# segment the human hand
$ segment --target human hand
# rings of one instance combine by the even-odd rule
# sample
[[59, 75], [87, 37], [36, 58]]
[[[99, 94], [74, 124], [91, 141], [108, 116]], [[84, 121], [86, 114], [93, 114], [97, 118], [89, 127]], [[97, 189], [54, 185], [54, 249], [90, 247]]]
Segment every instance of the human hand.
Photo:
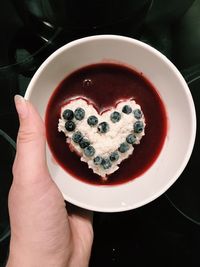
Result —
[[43, 122], [32, 104], [17, 95], [14, 100], [19, 117], [20, 125], [17, 141], [17, 151], [15, 161], [13, 167], [13, 182], [9, 196], [9, 209], [11, 228], [11, 233], [10, 252], [7, 267], [52, 267], [84, 267], [88, 266], [93, 238], [92, 217], [92, 213], [72, 206], [67, 212], [65, 207], [65, 203], [61, 193], [52, 179], [48, 171], [45, 155], [45, 131]]

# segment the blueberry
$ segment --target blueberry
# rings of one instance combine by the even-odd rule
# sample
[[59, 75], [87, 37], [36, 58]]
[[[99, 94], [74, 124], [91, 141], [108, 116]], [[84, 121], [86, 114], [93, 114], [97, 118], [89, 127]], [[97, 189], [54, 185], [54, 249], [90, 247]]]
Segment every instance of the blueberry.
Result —
[[88, 117], [87, 122], [90, 126], [95, 126], [98, 122], [98, 118], [95, 116], [93, 115]]
[[80, 108], [78, 108], [75, 110], [74, 115], [77, 120], [81, 120], [85, 117], [85, 113], [84, 109], [83, 109], [79, 107]]
[[110, 158], [111, 161], [115, 161], [119, 159], [119, 155], [117, 151], [115, 151], [111, 153]]
[[91, 157], [95, 154], [95, 150], [93, 146], [90, 145], [84, 148], [84, 154], [89, 157]]
[[68, 109], [64, 110], [64, 112], [62, 114], [63, 118], [66, 120], [72, 120], [74, 118], [74, 114], [72, 110]]
[[102, 161], [102, 157], [98, 156], [96, 156], [93, 160], [94, 164], [96, 165], [100, 165]]
[[114, 123], [118, 122], [121, 118], [121, 116], [119, 112], [115, 111], [110, 115], [111, 122], [112, 121]]
[[74, 133], [72, 137], [72, 139], [75, 143], [79, 143], [83, 137], [82, 133], [78, 131]]
[[104, 133], [108, 132], [109, 128], [109, 126], [107, 122], [101, 122], [98, 126], [98, 130], [100, 133]]
[[134, 127], [134, 132], [137, 133], [141, 133], [143, 131], [144, 127], [144, 125], [142, 121], [136, 121], [134, 124], [133, 129]]
[[110, 160], [108, 159], [110, 158], [103, 158], [101, 162], [102, 167], [105, 169], [109, 169], [112, 165]]
[[125, 142], [121, 144], [120, 143], [119, 149], [118, 147], [119, 152], [124, 153], [128, 151], [129, 147], [129, 145]]
[[135, 109], [133, 112], [135, 118], [137, 119], [141, 119], [142, 117], [142, 113], [140, 109]]
[[69, 131], [74, 131], [74, 130], [76, 126], [74, 122], [72, 121], [66, 121], [65, 126], [66, 130]]
[[132, 134], [130, 134], [126, 137], [126, 141], [130, 144], [134, 144], [136, 140], [136, 136]]
[[130, 114], [132, 112], [132, 108], [128, 105], [126, 105], [122, 108], [122, 112], [126, 114]]
[[79, 143], [79, 146], [83, 149], [90, 145], [90, 143], [88, 139], [86, 138], [82, 138]]

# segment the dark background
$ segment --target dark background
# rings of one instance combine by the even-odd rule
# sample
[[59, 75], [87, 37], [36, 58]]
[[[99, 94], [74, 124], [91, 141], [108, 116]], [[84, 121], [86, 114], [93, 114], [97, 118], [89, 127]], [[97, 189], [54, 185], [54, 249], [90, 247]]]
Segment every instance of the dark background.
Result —
[[[0, 5], [0, 127], [0, 256], [0, 267], [5, 266], [9, 244], [9, 220], [7, 210], [7, 196], [12, 179], [11, 171], [14, 154], [14, 144], [10, 138], [6, 136], [5, 131], [15, 142], [18, 126], [18, 121], [14, 107], [13, 96], [17, 93], [24, 94], [30, 80], [41, 63], [56, 49], [70, 41], [82, 37], [97, 34], [120, 34], [141, 40], [155, 47], [169, 58], [182, 73], [186, 80], [193, 96], [197, 114], [197, 123], [200, 113], [200, 0], [112, 0], [81, 1], [75, 0], [1, 0]], [[200, 266], [200, 183], [198, 177], [198, 160], [200, 156], [199, 131], [198, 125], [195, 147], [191, 158], [184, 172], [175, 184], [163, 195], [151, 203], [145, 206], [132, 211], [120, 213], [94, 213], [94, 231], [95, 235], [91, 259], [90, 267], [115, 267], [150, 266]]]

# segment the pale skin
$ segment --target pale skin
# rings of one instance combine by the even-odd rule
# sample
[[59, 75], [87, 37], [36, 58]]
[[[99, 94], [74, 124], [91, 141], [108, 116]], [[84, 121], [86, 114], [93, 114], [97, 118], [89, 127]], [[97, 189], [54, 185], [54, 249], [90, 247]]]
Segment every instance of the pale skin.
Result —
[[50, 175], [47, 167], [45, 155], [45, 131], [43, 122], [33, 105], [19, 96], [15, 96], [15, 103], [19, 118], [20, 124], [17, 141], [17, 152], [13, 167], [13, 182], [9, 196], [9, 210], [11, 226], [11, 237], [9, 257], [7, 267], [42, 267], [46, 266], [51, 267], [88, 267], [93, 238], [92, 217], [92, 213], [88, 211], [71, 206], [66, 209], [63, 197]]

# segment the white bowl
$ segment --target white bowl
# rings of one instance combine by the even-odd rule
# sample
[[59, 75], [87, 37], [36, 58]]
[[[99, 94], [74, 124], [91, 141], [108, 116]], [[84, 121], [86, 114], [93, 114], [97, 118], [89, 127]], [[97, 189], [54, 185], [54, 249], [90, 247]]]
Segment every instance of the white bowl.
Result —
[[87, 184], [71, 176], [58, 165], [52, 162], [51, 158], [51, 154], [47, 146], [47, 157], [49, 170], [55, 182], [58, 186], [66, 200], [76, 205], [90, 210], [106, 212], [115, 212], [128, 210], [136, 208], [148, 203], [163, 194], [177, 179], [184, 169], [191, 155], [195, 139], [196, 129], [196, 118], [193, 100], [187, 84], [178, 70], [164, 55], [150, 46], [134, 39], [120, 36], [108, 35], [101, 35], [83, 38], [72, 42], [62, 47], [53, 53], [41, 66], [37, 71], [31, 81], [25, 94], [25, 98], [30, 100], [36, 107], [43, 118], [50, 97], [57, 86], [66, 76], [75, 70], [83, 66], [104, 61], [107, 59], [124, 63], [143, 73], [146, 78], [151, 81], [157, 90], [165, 106], [168, 119], [168, 130], [164, 145], [157, 159], [151, 167], [138, 178], [124, 184], [113, 186], [102, 186]]

